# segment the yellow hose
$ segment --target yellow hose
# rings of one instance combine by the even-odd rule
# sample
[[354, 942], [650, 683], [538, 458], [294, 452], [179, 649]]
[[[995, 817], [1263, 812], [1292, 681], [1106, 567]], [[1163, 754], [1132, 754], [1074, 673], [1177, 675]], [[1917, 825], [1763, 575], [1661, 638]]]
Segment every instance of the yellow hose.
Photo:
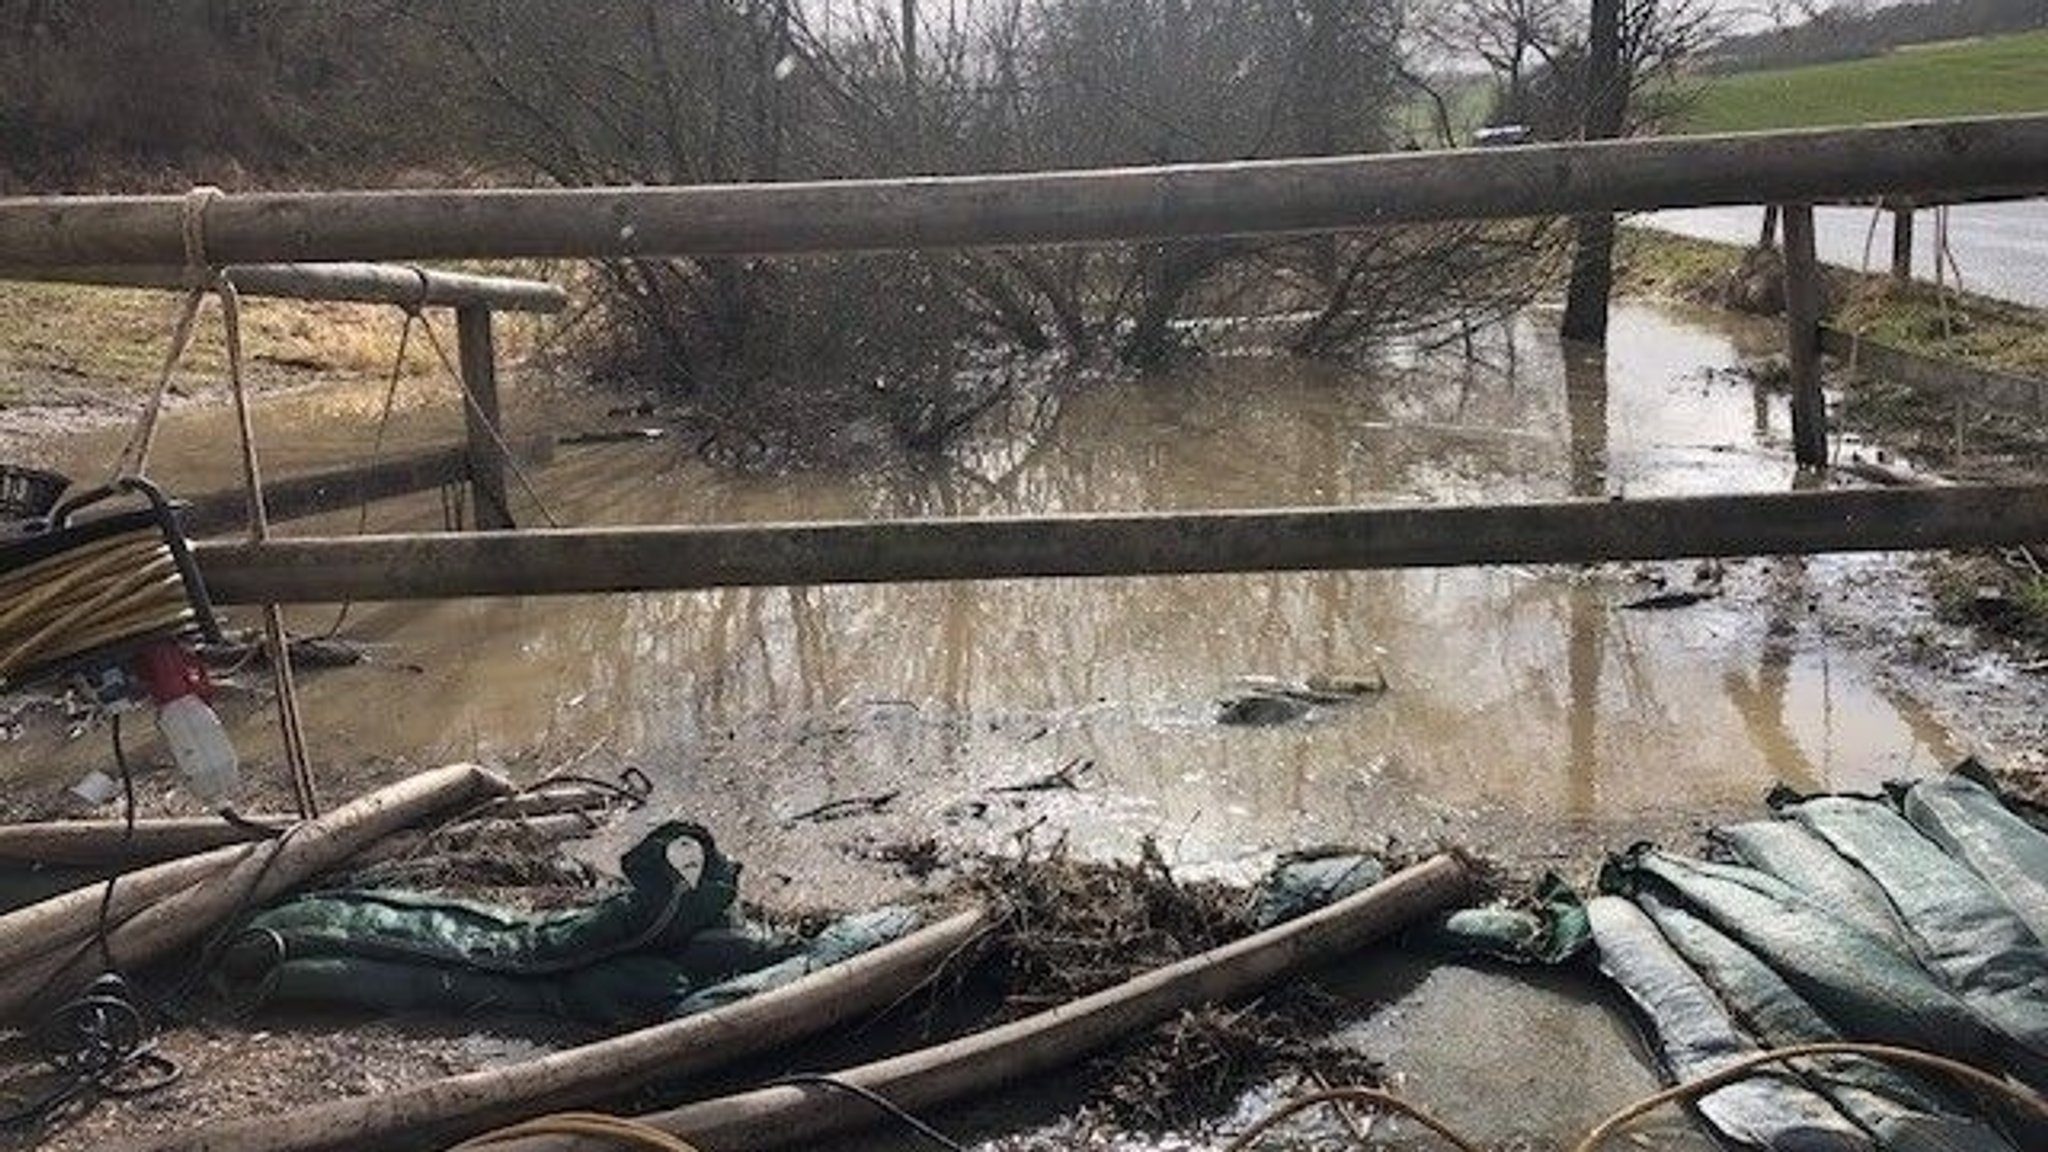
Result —
[[30, 669], [55, 663], [109, 644], [178, 632], [195, 622], [182, 578], [166, 541], [153, 529], [141, 529], [69, 549], [0, 575], [0, 688]]
[[536, 1136], [583, 1136], [605, 1140], [623, 1147], [653, 1150], [657, 1152], [699, 1152], [698, 1148], [677, 1136], [640, 1122], [605, 1114], [588, 1112], [570, 1112], [540, 1117], [475, 1137], [456, 1146], [449, 1152], [466, 1152], [517, 1139]]
[[1573, 1152], [1595, 1152], [1631, 1121], [1669, 1103], [1692, 1100], [1742, 1078], [1761, 1066], [1810, 1056], [1850, 1055], [1905, 1064], [1946, 1074], [2004, 1098], [2048, 1122], [2048, 1099], [1978, 1068], [1938, 1054], [1894, 1046], [1844, 1042], [1828, 1042], [1793, 1046], [1762, 1052], [1704, 1076], [1657, 1093], [1620, 1110], [1590, 1131]]

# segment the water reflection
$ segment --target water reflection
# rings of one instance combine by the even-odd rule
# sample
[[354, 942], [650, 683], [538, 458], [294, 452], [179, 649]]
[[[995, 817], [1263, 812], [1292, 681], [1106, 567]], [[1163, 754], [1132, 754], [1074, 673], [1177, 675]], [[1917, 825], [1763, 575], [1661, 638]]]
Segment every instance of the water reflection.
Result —
[[[1606, 617], [1610, 609], [1588, 588], [1581, 584], [1565, 591], [1568, 602], [1567, 648], [1570, 752], [1566, 808], [1574, 816], [1592, 812], [1596, 800], [1599, 759], [1600, 672], [1604, 660]], [[1606, 495], [1608, 448], [1608, 387], [1606, 349], [1582, 345], [1567, 345], [1564, 352], [1565, 394], [1569, 425], [1569, 493], [1575, 497], [1596, 498]]]
[[[770, 814], [797, 792], [906, 787], [935, 806], [986, 779], [1015, 779], [1023, 767], [1079, 755], [1097, 760], [1117, 819], [1170, 830], [1186, 854], [1230, 854], [1252, 843], [1344, 837], [1396, 808], [1490, 804], [1533, 814], [1607, 814], [1748, 799], [1771, 782], [1857, 786], [1953, 753], [1939, 726], [1882, 694], [1854, 657], [1828, 655], [1823, 635], [1795, 612], [1788, 632], [1736, 598], [1667, 614], [1616, 611], [1633, 590], [1619, 577], [1553, 569], [1488, 569], [786, 589], [357, 607], [346, 631], [388, 660], [311, 679], [304, 707], [310, 736], [328, 760], [562, 759], [591, 749], [673, 766], [680, 782], [711, 772], [709, 748], [757, 738], [759, 770], [720, 780], [743, 808]], [[536, 478], [547, 501], [569, 523], [732, 522], [854, 517], [1523, 499], [1782, 489], [1792, 482], [1781, 401], [1708, 372], [1777, 334], [1624, 306], [1606, 356], [1564, 352], [1535, 318], [1477, 368], [1423, 363], [1366, 371], [1253, 356], [1218, 356], [1171, 377], [1102, 386], [1011, 417], [1033, 434], [974, 445], [957, 468], [906, 475], [743, 477], [709, 470], [669, 443], [568, 449]], [[1394, 685], [1387, 697], [1302, 725], [1266, 730], [1219, 729], [1209, 722], [1211, 700], [1235, 674], [1350, 673], [1376, 664]], [[293, 464], [322, 467], [360, 457], [370, 419], [341, 399], [284, 398], [263, 408], [265, 438], [293, 440]], [[194, 489], [228, 483], [219, 417], [183, 415], [167, 423], [159, 456], [164, 479]], [[372, 529], [436, 530], [439, 505], [427, 499], [375, 508]], [[425, 404], [402, 423], [409, 444], [454, 437], [460, 412]], [[233, 717], [252, 761], [278, 755], [260, 706]], [[87, 756], [28, 741], [3, 753], [17, 765]], [[1802, 599], [1795, 567], [1783, 565], [1770, 605]], [[289, 526], [298, 533], [354, 531], [352, 513]], [[298, 628], [324, 627], [330, 610], [294, 611]]]

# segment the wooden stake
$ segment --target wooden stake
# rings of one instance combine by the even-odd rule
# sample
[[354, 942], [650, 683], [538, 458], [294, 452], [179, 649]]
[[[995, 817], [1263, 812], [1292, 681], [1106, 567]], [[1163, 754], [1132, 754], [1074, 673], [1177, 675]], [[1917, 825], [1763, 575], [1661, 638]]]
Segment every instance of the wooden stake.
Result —
[[1809, 203], [1783, 206], [1786, 324], [1792, 391], [1792, 415], [1795, 458], [1803, 468], [1824, 468], [1827, 462], [1827, 430], [1825, 401], [1821, 381], [1820, 338], [1822, 288], [1815, 247], [1813, 207]]
[[459, 353], [462, 383], [471, 400], [464, 407], [468, 459], [476, 527], [485, 530], [504, 530], [516, 527], [510, 508], [506, 482], [506, 457], [500, 444], [501, 408], [497, 386], [491, 309], [480, 306], [467, 306], [457, 309]]

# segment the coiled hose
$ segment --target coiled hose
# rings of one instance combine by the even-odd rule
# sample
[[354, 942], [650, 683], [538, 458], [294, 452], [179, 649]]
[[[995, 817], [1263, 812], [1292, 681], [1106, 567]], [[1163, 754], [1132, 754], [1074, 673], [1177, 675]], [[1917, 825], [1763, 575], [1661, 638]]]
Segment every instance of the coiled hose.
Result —
[[200, 623], [172, 548], [160, 529], [150, 525], [69, 548], [0, 575], [0, 671], [0, 690], [11, 687], [31, 673], [115, 643], [177, 633]]

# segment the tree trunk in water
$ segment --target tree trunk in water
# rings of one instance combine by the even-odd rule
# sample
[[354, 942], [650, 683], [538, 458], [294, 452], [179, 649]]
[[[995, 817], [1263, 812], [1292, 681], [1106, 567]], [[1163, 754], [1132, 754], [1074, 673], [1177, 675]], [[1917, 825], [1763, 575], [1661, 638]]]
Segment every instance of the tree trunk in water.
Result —
[[[1562, 331], [1564, 338], [1605, 344], [1613, 277], [1614, 218], [1611, 212], [1578, 217], [1577, 240]], [[1624, 134], [1628, 93], [1623, 69], [1621, 36], [1622, 0], [1593, 0], [1584, 91], [1584, 138], [1611, 139]]]

